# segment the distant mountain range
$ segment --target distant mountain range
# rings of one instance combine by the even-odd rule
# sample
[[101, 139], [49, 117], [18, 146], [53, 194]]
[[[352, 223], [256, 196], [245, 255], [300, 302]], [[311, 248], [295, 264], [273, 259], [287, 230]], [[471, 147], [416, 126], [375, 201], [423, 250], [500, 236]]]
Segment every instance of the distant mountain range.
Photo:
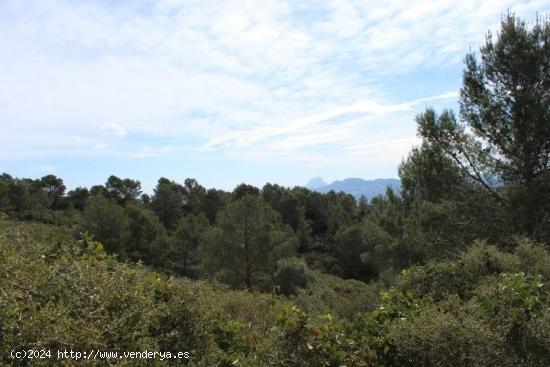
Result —
[[348, 178], [328, 184], [320, 177], [310, 179], [306, 186], [308, 189], [322, 193], [326, 193], [332, 190], [336, 192], [342, 192], [353, 195], [357, 199], [364, 195], [369, 200], [376, 196], [384, 194], [388, 186], [398, 193], [401, 185], [400, 180], [396, 179], [382, 179], [366, 180], [358, 178]]

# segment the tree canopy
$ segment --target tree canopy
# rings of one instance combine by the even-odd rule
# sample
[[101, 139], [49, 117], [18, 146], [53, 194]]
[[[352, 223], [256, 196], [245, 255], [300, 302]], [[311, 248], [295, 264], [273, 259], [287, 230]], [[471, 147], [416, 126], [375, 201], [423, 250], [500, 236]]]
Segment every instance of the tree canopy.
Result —
[[550, 182], [550, 69], [550, 24], [547, 19], [538, 18], [532, 27], [528, 27], [525, 22], [511, 13], [502, 20], [500, 32], [495, 35], [489, 33], [480, 51], [480, 58], [474, 52], [467, 55], [462, 87], [460, 93], [460, 120], [456, 119], [453, 111], [445, 111], [438, 116], [431, 108], [418, 117], [419, 133], [429, 143], [439, 147], [460, 166], [463, 172], [491, 193], [495, 199], [509, 205], [521, 230], [526, 234], [542, 239], [549, 235], [549, 213], [550, 191], [545, 189]]

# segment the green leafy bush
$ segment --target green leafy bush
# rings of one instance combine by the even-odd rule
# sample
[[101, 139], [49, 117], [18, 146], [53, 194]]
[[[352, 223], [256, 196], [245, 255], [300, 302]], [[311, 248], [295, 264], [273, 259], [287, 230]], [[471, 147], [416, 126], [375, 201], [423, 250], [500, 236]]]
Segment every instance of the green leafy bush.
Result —
[[299, 288], [305, 288], [311, 280], [312, 276], [304, 261], [297, 258], [280, 259], [277, 264], [277, 268], [274, 275], [275, 279], [275, 283], [279, 288], [280, 292], [288, 296], [296, 293]]
[[[106, 252], [102, 244], [86, 233], [77, 242], [71, 237], [70, 230], [36, 223], [24, 224], [2, 220], [0, 226], [0, 295], [0, 364], [13, 364], [8, 356], [11, 349], [31, 348], [72, 349], [187, 351], [191, 353], [189, 366], [382, 366], [545, 366], [550, 356], [550, 290], [547, 266], [550, 253], [544, 247], [522, 240], [514, 252], [506, 252], [481, 242], [474, 244], [455, 259], [404, 270], [390, 289], [383, 290], [381, 283], [367, 284], [315, 272], [310, 273], [297, 260], [286, 260], [291, 278], [282, 278], [294, 287], [304, 274], [310, 274], [305, 288], [297, 288], [296, 294], [290, 298], [264, 293], [231, 290], [228, 286], [180, 278], [170, 278], [142, 265], [121, 263]], [[175, 361], [149, 360], [142, 365], [169, 365]], [[131, 360], [121, 360], [120, 365], [137, 365]], [[52, 365], [51, 361], [43, 360], [33, 364]]]

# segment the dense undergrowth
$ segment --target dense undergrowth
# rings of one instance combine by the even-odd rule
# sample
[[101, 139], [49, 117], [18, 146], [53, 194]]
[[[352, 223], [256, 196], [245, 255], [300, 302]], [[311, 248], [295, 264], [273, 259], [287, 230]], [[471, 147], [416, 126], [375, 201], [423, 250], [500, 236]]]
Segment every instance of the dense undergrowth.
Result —
[[[512, 254], [483, 243], [476, 243], [454, 260], [435, 262], [403, 271], [393, 286], [381, 292], [379, 301], [372, 299], [381, 285], [368, 286], [356, 281], [348, 283], [333, 277], [317, 274], [309, 287], [290, 298], [276, 295], [232, 290], [220, 284], [167, 277], [138, 264], [121, 263], [105, 253], [101, 244], [88, 237], [77, 241], [62, 227], [2, 220], [0, 226], [0, 359], [2, 365], [59, 365], [61, 361], [51, 359], [16, 361], [8, 357], [12, 349], [155, 351], [189, 351], [188, 365], [199, 366], [535, 366], [545, 366], [550, 359], [550, 255], [547, 249], [522, 240]], [[159, 365], [181, 364], [182, 360], [123, 360], [116, 360], [117, 365]], [[113, 361], [63, 360], [66, 365], [102, 365]]]

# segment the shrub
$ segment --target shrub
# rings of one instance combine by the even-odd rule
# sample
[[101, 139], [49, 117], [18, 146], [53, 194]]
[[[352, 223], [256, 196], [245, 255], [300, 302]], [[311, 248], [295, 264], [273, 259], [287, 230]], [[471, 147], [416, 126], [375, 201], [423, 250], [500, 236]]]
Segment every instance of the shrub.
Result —
[[295, 258], [290, 258], [286, 259], [282, 259], [278, 261], [276, 271], [274, 275], [275, 279], [275, 283], [279, 288], [280, 292], [288, 296], [295, 294], [299, 288], [305, 288], [311, 280], [312, 276], [306, 264], [301, 259]]

